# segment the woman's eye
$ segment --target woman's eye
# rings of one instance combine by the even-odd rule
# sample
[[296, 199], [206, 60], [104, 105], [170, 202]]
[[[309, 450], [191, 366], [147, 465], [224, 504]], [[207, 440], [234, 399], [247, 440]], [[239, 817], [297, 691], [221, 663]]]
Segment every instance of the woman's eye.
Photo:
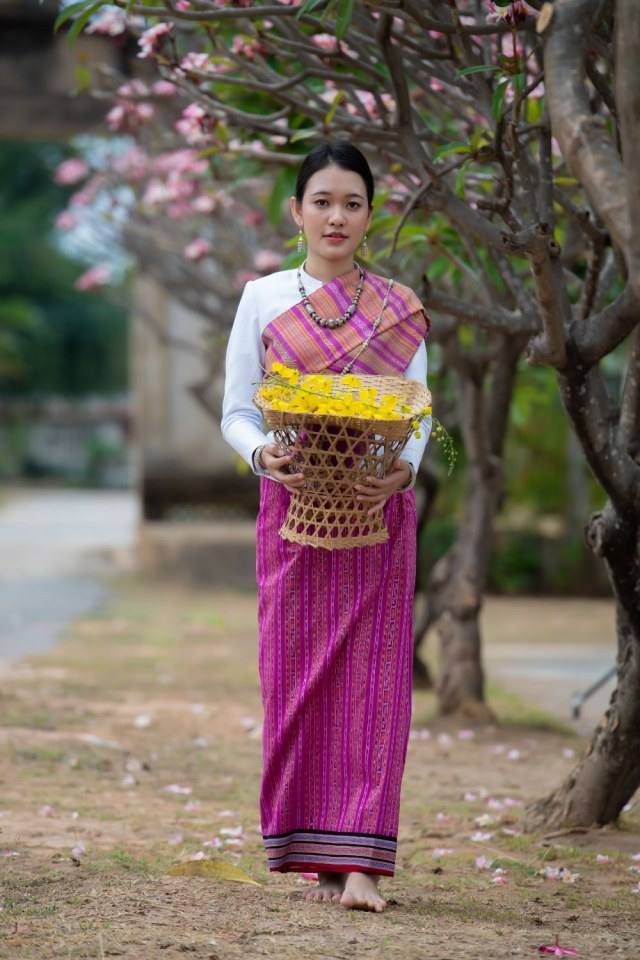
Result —
[[351, 201], [349, 205], [351, 207], [355, 209], [359, 209], [361, 205], [356, 201]]

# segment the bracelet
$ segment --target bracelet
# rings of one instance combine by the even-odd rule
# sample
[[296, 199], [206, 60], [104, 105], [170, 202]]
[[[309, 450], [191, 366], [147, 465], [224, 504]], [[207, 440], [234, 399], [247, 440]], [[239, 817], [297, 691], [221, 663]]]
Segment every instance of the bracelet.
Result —
[[252, 457], [252, 461], [255, 474], [260, 470], [265, 470], [266, 468], [261, 459], [261, 454], [266, 445], [266, 443], [257, 447], [254, 451]]

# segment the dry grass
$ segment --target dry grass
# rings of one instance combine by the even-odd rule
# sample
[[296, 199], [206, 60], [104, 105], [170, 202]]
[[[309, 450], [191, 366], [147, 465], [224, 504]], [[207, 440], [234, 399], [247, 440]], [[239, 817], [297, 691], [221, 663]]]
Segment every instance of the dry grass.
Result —
[[[62, 645], [0, 674], [0, 851], [19, 854], [0, 859], [0, 957], [15, 960], [124, 957], [136, 960], [190, 956], [197, 958], [317, 957], [392, 956], [454, 960], [476, 957], [536, 957], [538, 944], [559, 940], [580, 949], [582, 960], [638, 960], [637, 896], [630, 891], [639, 878], [629, 873], [630, 855], [640, 850], [640, 820], [635, 807], [619, 828], [553, 840], [553, 846], [536, 837], [503, 834], [502, 828], [517, 829], [520, 807], [506, 808], [499, 824], [480, 828], [494, 833], [491, 841], [471, 842], [476, 817], [487, 812], [487, 797], [526, 800], [543, 793], [571, 768], [562, 748], [582, 749], [582, 741], [539, 711], [494, 688], [491, 697], [503, 725], [478, 732], [473, 740], [459, 739], [457, 725], [434, 720], [433, 696], [419, 691], [414, 698], [414, 728], [429, 726], [431, 736], [411, 740], [403, 791], [398, 870], [382, 887], [390, 902], [386, 914], [378, 916], [300, 901], [303, 885], [296, 875], [269, 875], [265, 867], [258, 813], [261, 756], [254, 599], [246, 594], [191, 592], [167, 584], [124, 582], [111, 609], [100, 618], [77, 622]], [[240, 867], [261, 886], [167, 875], [171, 865], [200, 852]], [[507, 885], [497, 886], [473, 861], [482, 853], [507, 870]], [[244, 843], [203, 848], [221, 829], [243, 825]], [[549, 863], [581, 874], [573, 885], [542, 878], [537, 871]], [[190, 795], [164, 791], [171, 784], [192, 788]], [[596, 863], [596, 851], [610, 854], [611, 863]], [[437, 860], [432, 854], [440, 847], [452, 850]], [[463, 799], [467, 790], [479, 794], [475, 802]], [[508, 759], [509, 750], [519, 750], [520, 759]]]

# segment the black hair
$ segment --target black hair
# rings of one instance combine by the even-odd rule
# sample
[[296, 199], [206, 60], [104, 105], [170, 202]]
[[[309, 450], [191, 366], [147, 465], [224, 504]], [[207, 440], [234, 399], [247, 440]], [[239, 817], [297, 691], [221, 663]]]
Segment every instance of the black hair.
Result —
[[367, 159], [359, 149], [347, 141], [338, 141], [334, 143], [323, 141], [305, 157], [299, 169], [296, 183], [295, 196], [298, 203], [302, 202], [305, 190], [309, 179], [317, 172], [332, 164], [360, 175], [365, 183], [369, 207], [372, 206], [374, 194], [374, 179]]

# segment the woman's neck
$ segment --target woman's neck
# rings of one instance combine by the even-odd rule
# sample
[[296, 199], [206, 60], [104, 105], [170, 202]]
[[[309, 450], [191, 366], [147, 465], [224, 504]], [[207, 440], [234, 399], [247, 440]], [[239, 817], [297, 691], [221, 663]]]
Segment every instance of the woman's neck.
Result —
[[315, 256], [310, 252], [304, 264], [304, 270], [310, 276], [323, 282], [327, 282], [352, 270], [354, 265], [354, 261], [352, 255], [339, 261], [330, 261], [323, 258]]

